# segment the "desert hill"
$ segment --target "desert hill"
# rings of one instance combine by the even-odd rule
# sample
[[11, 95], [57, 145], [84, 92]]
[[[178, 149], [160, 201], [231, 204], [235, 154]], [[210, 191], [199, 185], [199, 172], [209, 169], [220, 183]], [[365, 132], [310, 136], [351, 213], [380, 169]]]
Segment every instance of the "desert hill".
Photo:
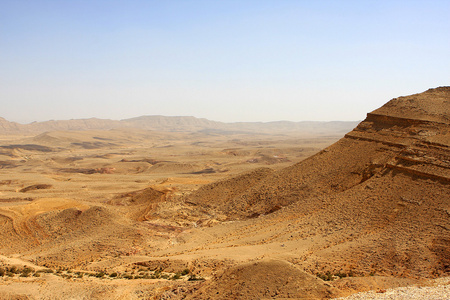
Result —
[[[275, 206], [285, 206], [291, 203], [314, 196], [339, 193], [349, 189], [369, 179], [373, 176], [393, 169], [415, 175], [429, 177], [446, 182], [450, 176], [447, 163], [449, 142], [448, 127], [450, 123], [448, 116], [450, 112], [449, 88], [444, 87], [430, 90], [422, 94], [393, 99], [381, 108], [369, 113], [367, 118], [341, 140], [316, 155], [288, 168], [278, 171], [256, 185], [249, 185], [245, 193], [236, 198], [231, 197], [228, 203], [229, 207], [223, 207], [222, 211], [228, 211], [230, 215], [243, 216], [258, 214], [264, 214]], [[211, 189], [206, 186], [194, 194], [193, 202], [202, 198], [201, 192], [205, 192]], [[420, 112], [420, 117], [414, 118]], [[403, 113], [402, 117], [395, 116]]]
[[[394, 99], [381, 108], [369, 114], [367, 118], [341, 140], [317, 154], [294, 165], [271, 174], [245, 190], [237, 189], [238, 195], [233, 194], [224, 201], [213, 201], [211, 195], [227, 193], [222, 185], [214, 184], [212, 189], [206, 186], [193, 193], [188, 203], [215, 209], [217, 214], [224, 214], [231, 220], [261, 217], [250, 221], [231, 238], [221, 238], [220, 244], [225, 245], [232, 241], [240, 245], [245, 240], [255, 243], [289, 243], [323, 235], [327, 241], [321, 245], [315, 245], [303, 259], [306, 263], [315, 264], [337, 271], [350, 266], [366, 274], [377, 272], [391, 275], [432, 276], [450, 273], [450, 164], [450, 140], [449, 131], [450, 87], [441, 87], [416, 95]], [[254, 234], [270, 227], [274, 228], [273, 232], [254, 238]]]
[[17, 133], [22, 131], [23, 127], [23, 125], [18, 123], [8, 121], [5, 119], [1, 117], [0, 118], [0, 131], [3, 133]]
[[213, 280], [199, 289], [187, 295], [186, 299], [210, 299], [212, 294], [218, 299], [263, 299], [284, 298], [307, 299], [325, 299], [337, 294], [335, 289], [334, 289], [318, 278], [307, 273], [284, 261], [265, 260], [258, 262], [254, 262], [241, 265], [227, 269], [221, 274], [217, 274]]

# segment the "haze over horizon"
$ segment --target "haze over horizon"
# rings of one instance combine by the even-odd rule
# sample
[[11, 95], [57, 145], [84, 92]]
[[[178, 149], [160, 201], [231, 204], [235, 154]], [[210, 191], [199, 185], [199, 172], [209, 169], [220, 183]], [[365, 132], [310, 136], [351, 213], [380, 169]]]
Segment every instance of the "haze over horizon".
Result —
[[225, 122], [256, 121], [352, 121], [364, 119], [366, 113], [379, 107], [392, 98], [417, 93], [439, 86], [449, 85], [450, 73], [450, 18], [450, 1], [183, 1], [51, 1], [0, 1], [0, 102], [2, 106], [0, 117], [23, 124], [38, 121], [87, 118], [124, 119], [145, 115], [190, 116]]

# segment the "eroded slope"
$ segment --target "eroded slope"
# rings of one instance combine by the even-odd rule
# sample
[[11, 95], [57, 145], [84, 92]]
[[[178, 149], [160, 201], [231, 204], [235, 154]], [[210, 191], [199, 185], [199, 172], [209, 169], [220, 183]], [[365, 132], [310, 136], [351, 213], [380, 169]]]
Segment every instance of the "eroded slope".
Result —
[[[235, 197], [219, 205], [213, 202], [207, 203], [233, 219], [244, 219], [258, 215], [262, 217], [231, 226], [229, 234], [205, 242], [206, 248], [215, 249], [241, 246], [257, 248], [259, 255], [285, 256], [302, 264], [312, 272], [331, 270], [335, 272], [356, 270], [361, 274], [376, 273], [399, 276], [433, 276], [450, 274], [450, 135], [449, 110], [450, 88], [443, 87], [429, 90], [422, 94], [394, 99], [374, 113], [369, 113], [367, 119], [338, 142], [312, 157], [268, 176]], [[290, 245], [284, 249], [273, 250], [270, 245]], [[215, 231], [226, 231], [218, 227], [208, 234], [215, 236]], [[289, 206], [274, 213], [273, 207]], [[224, 253], [232, 253], [228, 248]], [[404, 111], [403, 117], [397, 116]]]

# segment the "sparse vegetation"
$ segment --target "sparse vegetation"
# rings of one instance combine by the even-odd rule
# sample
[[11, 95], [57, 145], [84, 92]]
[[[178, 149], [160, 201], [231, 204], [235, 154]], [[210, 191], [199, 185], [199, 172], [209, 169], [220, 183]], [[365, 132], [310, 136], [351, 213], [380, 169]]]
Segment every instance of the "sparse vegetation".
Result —
[[344, 273], [340, 271], [337, 273], [335, 273], [335, 277], [336, 276], [340, 277], [338, 278], [351, 277], [349, 274]]
[[48, 268], [46, 269], [42, 269], [37, 271], [36, 273], [53, 273], [54, 271]]
[[34, 269], [28, 267], [24, 267], [21, 271], [21, 275], [19, 276], [24, 277], [29, 277], [31, 274], [32, 273], [34, 272]]
[[104, 278], [105, 277], [105, 273], [103, 272], [99, 272], [94, 275], [94, 276], [98, 278]]
[[316, 275], [319, 278], [325, 281], [331, 281], [337, 278], [352, 277], [353, 277], [353, 273], [349, 272], [350, 273], [345, 273], [341, 271], [335, 273], [329, 272], [331, 271], [327, 271], [324, 273], [317, 272]]
[[[130, 279], [128, 280], [137, 279], [156, 279], [179, 280], [190, 274], [190, 269], [185, 269], [182, 271], [174, 273], [163, 272], [159, 269], [152, 271], [148, 271], [148, 269], [141, 268], [139, 274], [135, 274], [135, 268], [128, 269], [123, 273], [113, 272], [109, 274], [105, 271], [100, 271], [93, 273], [86, 273], [79, 271], [75, 272], [68, 268], [58, 268], [54, 270], [50, 268], [35, 270], [33, 268], [27, 267], [19, 268], [15, 266], [7, 266], [3, 267], [0, 267], [0, 277], [8, 276], [9, 277], [14, 277], [18, 275], [21, 277], [41, 277], [41, 274], [53, 274], [62, 278], [67, 279], [77, 278], [81, 280], [85, 275], [101, 279], [107, 278], [112, 279]], [[190, 275], [188, 279], [189, 281], [204, 280], [202, 277], [198, 277], [195, 275]]]
[[333, 279], [332, 275], [329, 270], [325, 274], [321, 273], [316, 273], [316, 276], [325, 281], [332, 281]]
[[188, 281], [200, 281], [205, 279], [202, 277], [198, 277], [194, 274], [192, 274], [191, 276], [190, 274]]
[[182, 276], [188, 275], [190, 272], [190, 270], [188, 269], [184, 269], [181, 273]]
[[35, 184], [37, 185], [28, 186], [24, 188], [21, 189], [20, 192], [25, 193], [29, 191], [37, 190], [42, 189], [48, 189], [52, 187], [52, 185], [46, 184]]

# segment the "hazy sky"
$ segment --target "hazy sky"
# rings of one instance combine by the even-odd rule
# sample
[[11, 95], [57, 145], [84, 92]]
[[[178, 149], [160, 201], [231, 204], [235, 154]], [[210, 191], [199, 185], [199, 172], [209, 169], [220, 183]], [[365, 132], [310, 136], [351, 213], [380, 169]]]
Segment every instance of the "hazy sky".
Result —
[[190, 115], [219, 121], [332, 120], [362, 120], [367, 112], [375, 109], [394, 97], [421, 92], [431, 87], [450, 85], [450, 1], [423, 0], [386, 1], [256, 0], [210, 0], [206, 1], [174, 0], [137, 1], [91, 0], [0, 0], [0, 116], [9, 120], [23, 123], [53, 119], [87, 118], [92, 117], [121, 119], [144, 115]]

